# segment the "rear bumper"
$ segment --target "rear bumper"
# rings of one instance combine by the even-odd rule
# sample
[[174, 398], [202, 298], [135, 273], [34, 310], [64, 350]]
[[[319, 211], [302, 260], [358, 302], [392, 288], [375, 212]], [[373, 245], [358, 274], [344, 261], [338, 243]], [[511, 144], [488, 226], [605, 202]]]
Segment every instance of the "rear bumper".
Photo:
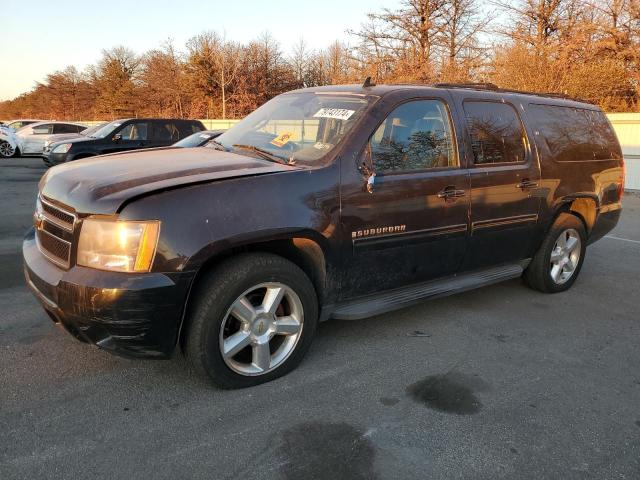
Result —
[[36, 247], [33, 229], [23, 240], [24, 272], [28, 286], [52, 319], [81, 341], [94, 344], [103, 349], [126, 356], [137, 357], [165, 358], [170, 356], [175, 348], [182, 317], [193, 273], [160, 273], [132, 274], [102, 271], [76, 266], [66, 271], [59, 268], [46, 259]]
[[591, 244], [602, 238], [608, 233], [615, 228], [620, 218], [622, 210], [622, 207], [620, 203], [612, 204], [601, 206], [592, 229], [590, 233], [588, 243]]

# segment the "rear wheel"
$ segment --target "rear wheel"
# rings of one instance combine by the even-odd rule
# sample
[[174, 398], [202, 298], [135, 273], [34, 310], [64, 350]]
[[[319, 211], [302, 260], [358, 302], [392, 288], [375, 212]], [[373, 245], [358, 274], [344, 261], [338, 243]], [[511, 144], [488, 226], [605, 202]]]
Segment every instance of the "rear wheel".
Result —
[[318, 310], [316, 293], [309, 279], [298, 266], [274, 254], [244, 254], [227, 260], [204, 279], [195, 293], [194, 305], [189, 316], [185, 336], [185, 352], [197, 370], [209, 376], [216, 385], [225, 388], [239, 388], [251, 386], [272, 380], [289, 372], [299, 364], [310, 345], [316, 330]]
[[555, 293], [567, 290], [573, 285], [581, 269], [586, 251], [586, 243], [587, 239], [586, 230], [582, 221], [575, 216], [567, 213], [561, 213], [552, 226], [535, 256], [525, 272], [524, 277], [528, 285], [537, 290], [548, 293]]

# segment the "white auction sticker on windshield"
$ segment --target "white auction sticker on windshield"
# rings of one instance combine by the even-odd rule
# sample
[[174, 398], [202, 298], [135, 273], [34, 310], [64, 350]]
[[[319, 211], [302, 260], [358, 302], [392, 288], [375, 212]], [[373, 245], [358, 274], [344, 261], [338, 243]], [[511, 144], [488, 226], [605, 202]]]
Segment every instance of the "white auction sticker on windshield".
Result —
[[334, 108], [321, 108], [317, 113], [312, 116], [315, 118], [329, 118], [341, 120], [348, 120], [355, 112], [354, 110]]

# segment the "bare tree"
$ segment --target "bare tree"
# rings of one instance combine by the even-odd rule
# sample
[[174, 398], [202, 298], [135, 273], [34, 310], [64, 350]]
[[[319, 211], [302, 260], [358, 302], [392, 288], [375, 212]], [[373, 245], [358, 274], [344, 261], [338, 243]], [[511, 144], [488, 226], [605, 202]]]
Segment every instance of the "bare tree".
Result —
[[360, 54], [372, 57], [378, 61], [387, 62], [391, 59], [396, 62], [396, 70], [401, 75], [409, 75], [420, 81], [430, 80], [434, 77], [432, 59], [439, 35], [443, 32], [443, 21], [446, 10], [446, 0], [403, 0], [400, 9], [395, 10], [385, 9], [380, 13], [368, 13], [368, 23], [363, 24], [360, 30], [355, 32], [349, 32], [360, 40]]
[[485, 31], [489, 23], [489, 16], [481, 14], [477, 0], [448, 0], [444, 6], [443, 23], [438, 42], [443, 49], [443, 68], [441, 74], [444, 80], [460, 81], [469, 80], [473, 76], [472, 71], [480, 67], [485, 59], [486, 49], [481, 46], [479, 35]]

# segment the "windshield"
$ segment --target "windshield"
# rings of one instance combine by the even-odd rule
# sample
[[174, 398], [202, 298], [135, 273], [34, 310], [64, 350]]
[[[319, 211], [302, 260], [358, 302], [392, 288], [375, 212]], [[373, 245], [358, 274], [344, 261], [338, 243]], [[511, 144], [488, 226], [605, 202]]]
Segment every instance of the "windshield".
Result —
[[229, 130], [216, 138], [215, 142], [228, 150], [246, 154], [252, 148], [262, 151], [279, 158], [285, 162], [315, 164], [339, 144], [365, 110], [370, 101], [361, 95], [333, 94], [314, 92], [282, 94], [266, 103]]
[[83, 135], [87, 136], [91, 136], [100, 129], [107, 124], [102, 123], [104, 124], [101, 124], [86, 128], [86, 129], [79, 132]]
[[187, 137], [173, 144], [173, 146], [181, 147], [186, 148], [193, 147], [197, 147], [201, 145], [210, 139], [213, 135], [212, 133], [204, 132], [198, 132]]
[[103, 126], [93, 133], [88, 135], [93, 138], [104, 138], [108, 136], [118, 127], [125, 122], [121, 120], [117, 120], [107, 124]]

